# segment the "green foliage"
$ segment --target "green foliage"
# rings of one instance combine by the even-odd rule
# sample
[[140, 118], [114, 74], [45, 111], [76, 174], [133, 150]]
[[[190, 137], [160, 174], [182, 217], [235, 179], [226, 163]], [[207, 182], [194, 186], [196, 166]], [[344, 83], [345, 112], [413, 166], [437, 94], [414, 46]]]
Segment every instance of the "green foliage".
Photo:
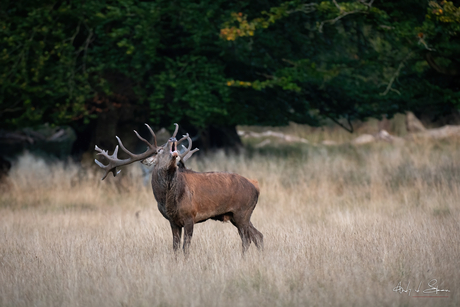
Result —
[[[245, 78], [244, 87], [250, 84], [254, 90], [263, 91], [269, 88], [278, 91], [284, 91], [291, 101], [301, 100], [293, 110], [297, 113], [307, 111], [303, 115], [304, 120], [320, 123], [322, 118], [329, 118], [337, 122], [341, 119], [352, 120], [385, 115], [390, 117], [397, 112], [409, 110], [431, 112], [434, 116], [460, 109], [459, 76], [458, 60], [460, 53], [459, 43], [460, 11], [451, 1], [422, 3], [418, 1], [338, 1], [304, 2], [290, 1], [261, 13], [262, 17], [247, 19], [251, 12], [232, 14], [221, 31], [221, 37], [241, 47], [240, 59], [250, 65], [256, 73]], [[263, 50], [268, 56], [257, 54], [257, 49]], [[237, 87], [240, 83], [236, 78], [231, 85]]]
[[111, 70], [127, 74], [135, 80], [140, 80], [148, 68], [148, 60], [155, 57], [158, 40], [150, 28], [159, 17], [152, 4], [135, 1], [118, 1], [111, 3], [105, 1], [37, 2], [21, 2], [14, 4], [4, 4], [0, 26], [3, 30], [0, 40], [1, 60], [0, 82], [1, 86], [1, 115], [6, 126], [16, 126], [47, 121], [54, 123], [65, 123], [83, 116], [88, 117], [91, 113], [85, 103], [98, 93], [110, 94], [112, 90], [104, 76]]
[[230, 2], [209, 0], [172, 2], [161, 0], [150, 1], [132, 0], [60, 1], [56, 2], [46, 1], [8, 1], [0, 3], [0, 119], [2, 126], [11, 128], [41, 123], [62, 124], [84, 119], [86, 123], [111, 109], [134, 106], [149, 118], [150, 124], [168, 125], [174, 122], [185, 122], [199, 129], [212, 125], [284, 125], [290, 121], [319, 125], [327, 118], [340, 122], [392, 114], [408, 110], [430, 110], [435, 116], [460, 107], [459, 87], [460, 21], [459, 5], [455, 2], [385, 1], [312, 1], [262, 2], [246, 1]]
[[163, 1], [148, 2], [133, 0], [100, 1], [43, 2], [37, 1], [2, 3], [0, 25], [2, 29], [0, 40], [0, 115], [3, 126], [12, 127], [48, 122], [56, 124], [66, 123], [82, 118], [91, 119], [111, 108], [122, 107], [126, 104], [137, 105], [148, 114], [154, 124], [168, 124], [185, 119], [197, 127], [203, 127], [213, 122], [225, 119], [229, 102], [229, 90], [224, 73], [225, 64], [218, 36], [218, 19], [228, 13], [223, 11], [221, 2], [203, 2], [183, 1], [179, 4]]

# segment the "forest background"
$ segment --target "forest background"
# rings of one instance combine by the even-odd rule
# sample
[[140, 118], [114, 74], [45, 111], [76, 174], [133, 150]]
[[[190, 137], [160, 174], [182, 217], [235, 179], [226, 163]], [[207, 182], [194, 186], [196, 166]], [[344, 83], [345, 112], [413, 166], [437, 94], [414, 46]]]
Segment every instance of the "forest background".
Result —
[[108, 136], [129, 134], [146, 122], [155, 128], [170, 127], [176, 122], [194, 137], [194, 143], [202, 149], [241, 146], [241, 141], [235, 129], [237, 125], [284, 126], [291, 122], [319, 126], [333, 122], [352, 132], [354, 122], [371, 118], [390, 118], [398, 112], [412, 111], [422, 120], [444, 124], [458, 120], [460, 79], [460, 18], [459, 1], [335, 1], [175, 1], [97, 0], [93, 1], [2, 1], [0, 9], [0, 128], [4, 131], [12, 131], [26, 127], [70, 126], [77, 134], [72, 153], [77, 155], [93, 149], [96, 143], [104, 148], [114, 148], [115, 139]]

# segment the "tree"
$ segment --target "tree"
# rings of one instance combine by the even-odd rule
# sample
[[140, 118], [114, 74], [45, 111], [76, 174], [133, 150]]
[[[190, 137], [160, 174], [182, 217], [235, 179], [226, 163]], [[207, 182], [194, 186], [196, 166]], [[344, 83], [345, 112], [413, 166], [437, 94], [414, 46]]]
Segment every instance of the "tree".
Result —
[[352, 120], [391, 115], [406, 110], [421, 111], [429, 109], [431, 114], [440, 115], [459, 109], [458, 53], [459, 13], [457, 2], [388, 1], [315, 1], [308, 3], [293, 1], [281, 3], [274, 1], [188, 1], [173, 2], [162, 0], [32, 1], [5, 1], [0, 4], [0, 120], [2, 128], [10, 129], [47, 122], [54, 125], [69, 124], [77, 130], [79, 144], [85, 149], [96, 143], [105, 148], [112, 148], [115, 144], [105, 136], [127, 133], [141, 123], [147, 122], [157, 127], [169, 127], [176, 121], [194, 136], [198, 135], [204, 143], [199, 147], [228, 146], [240, 143], [234, 127], [239, 124], [256, 125], [285, 125], [291, 121], [321, 126], [327, 117], [352, 131]]
[[291, 114], [284, 112], [285, 120], [320, 124], [322, 118], [328, 118], [352, 132], [351, 120], [385, 116], [390, 117], [397, 112], [409, 111], [428, 112], [434, 116], [440, 116], [460, 108], [459, 78], [458, 74], [460, 11], [452, 2], [388, 1], [361, 0], [339, 2], [333, 0], [306, 3], [299, 1], [289, 1], [257, 14], [262, 17], [249, 18], [255, 12], [233, 13], [221, 32], [221, 36], [238, 49], [240, 59], [251, 67], [252, 75], [247, 75], [245, 79], [232, 81], [229, 85], [250, 88], [262, 92], [284, 92], [285, 110], [291, 110]]
[[13, 128], [48, 122], [55, 124], [70, 124], [77, 128], [91, 128], [91, 141], [110, 148], [112, 144], [106, 141], [106, 135], [113, 135], [115, 130], [120, 130], [123, 123], [134, 126], [139, 122], [148, 122], [157, 126], [170, 126], [174, 122], [181, 122], [204, 135], [213, 127], [212, 131], [234, 126], [235, 122], [229, 114], [230, 90], [226, 85], [225, 70], [226, 62], [219, 34], [219, 25], [223, 22], [222, 18], [230, 13], [232, 6], [220, 1], [183, 1], [176, 3], [161, 0], [148, 2], [135, 0], [100, 1], [33, 1], [5, 2], [1, 4], [1, 24], [0, 119], [4, 128]]

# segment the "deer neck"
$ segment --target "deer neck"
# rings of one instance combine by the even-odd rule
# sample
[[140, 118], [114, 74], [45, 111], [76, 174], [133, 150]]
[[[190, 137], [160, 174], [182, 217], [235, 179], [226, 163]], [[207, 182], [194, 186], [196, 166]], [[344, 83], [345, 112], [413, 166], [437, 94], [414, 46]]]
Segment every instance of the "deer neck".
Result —
[[152, 174], [152, 187], [155, 198], [157, 201], [159, 210], [167, 219], [171, 219], [175, 215], [176, 211], [178, 195], [179, 195], [180, 187], [182, 181], [180, 172], [176, 169], [156, 169]]

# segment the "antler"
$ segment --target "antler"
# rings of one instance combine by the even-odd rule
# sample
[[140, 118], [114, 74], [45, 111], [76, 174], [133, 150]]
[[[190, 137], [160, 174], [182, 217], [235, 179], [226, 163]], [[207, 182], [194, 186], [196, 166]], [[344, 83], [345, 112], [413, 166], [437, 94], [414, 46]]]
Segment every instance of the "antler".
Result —
[[[106, 178], [109, 172], [113, 173], [114, 177], [120, 172], [115, 168], [122, 166], [130, 164], [147, 158], [152, 155], [157, 153], [158, 148], [155, 134], [149, 125], [145, 124], [153, 136], [153, 145], [139, 135], [135, 129], [134, 132], [138, 138], [142, 141], [147, 144], [148, 148], [144, 153], [140, 154], [134, 154], [127, 150], [118, 136], [116, 138], [120, 147], [130, 158], [124, 159], [118, 159], [117, 155], [118, 153], [118, 144], [116, 147], [112, 155], [109, 155], [107, 150], [101, 150], [96, 144], [95, 150], [99, 152], [97, 155], [102, 155], [109, 161], [109, 165], [105, 165], [96, 159], [95, 158], [95, 163], [100, 167], [106, 171], [106, 172], [102, 179], [103, 180]], [[176, 123], [176, 135], [178, 127]]]
[[193, 150], [191, 150], [192, 146], [192, 141], [188, 133], [182, 137], [177, 143], [178, 144], [184, 140], [187, 139], [188, 141], [188, 148], [187, 148], [183, 145], [181, 146], [185, 148], [185, 151], [181, 154], [179, 156], [181, 161], [184, 162], [188, 160], [193, 154], [194, 153], [200, 149], [196, 148]]
[[177, 123], [174, 123], [174, 124], [176, 127], [174, 132], [171, 138], [175, 138], [178, 132], [179, 126]]

